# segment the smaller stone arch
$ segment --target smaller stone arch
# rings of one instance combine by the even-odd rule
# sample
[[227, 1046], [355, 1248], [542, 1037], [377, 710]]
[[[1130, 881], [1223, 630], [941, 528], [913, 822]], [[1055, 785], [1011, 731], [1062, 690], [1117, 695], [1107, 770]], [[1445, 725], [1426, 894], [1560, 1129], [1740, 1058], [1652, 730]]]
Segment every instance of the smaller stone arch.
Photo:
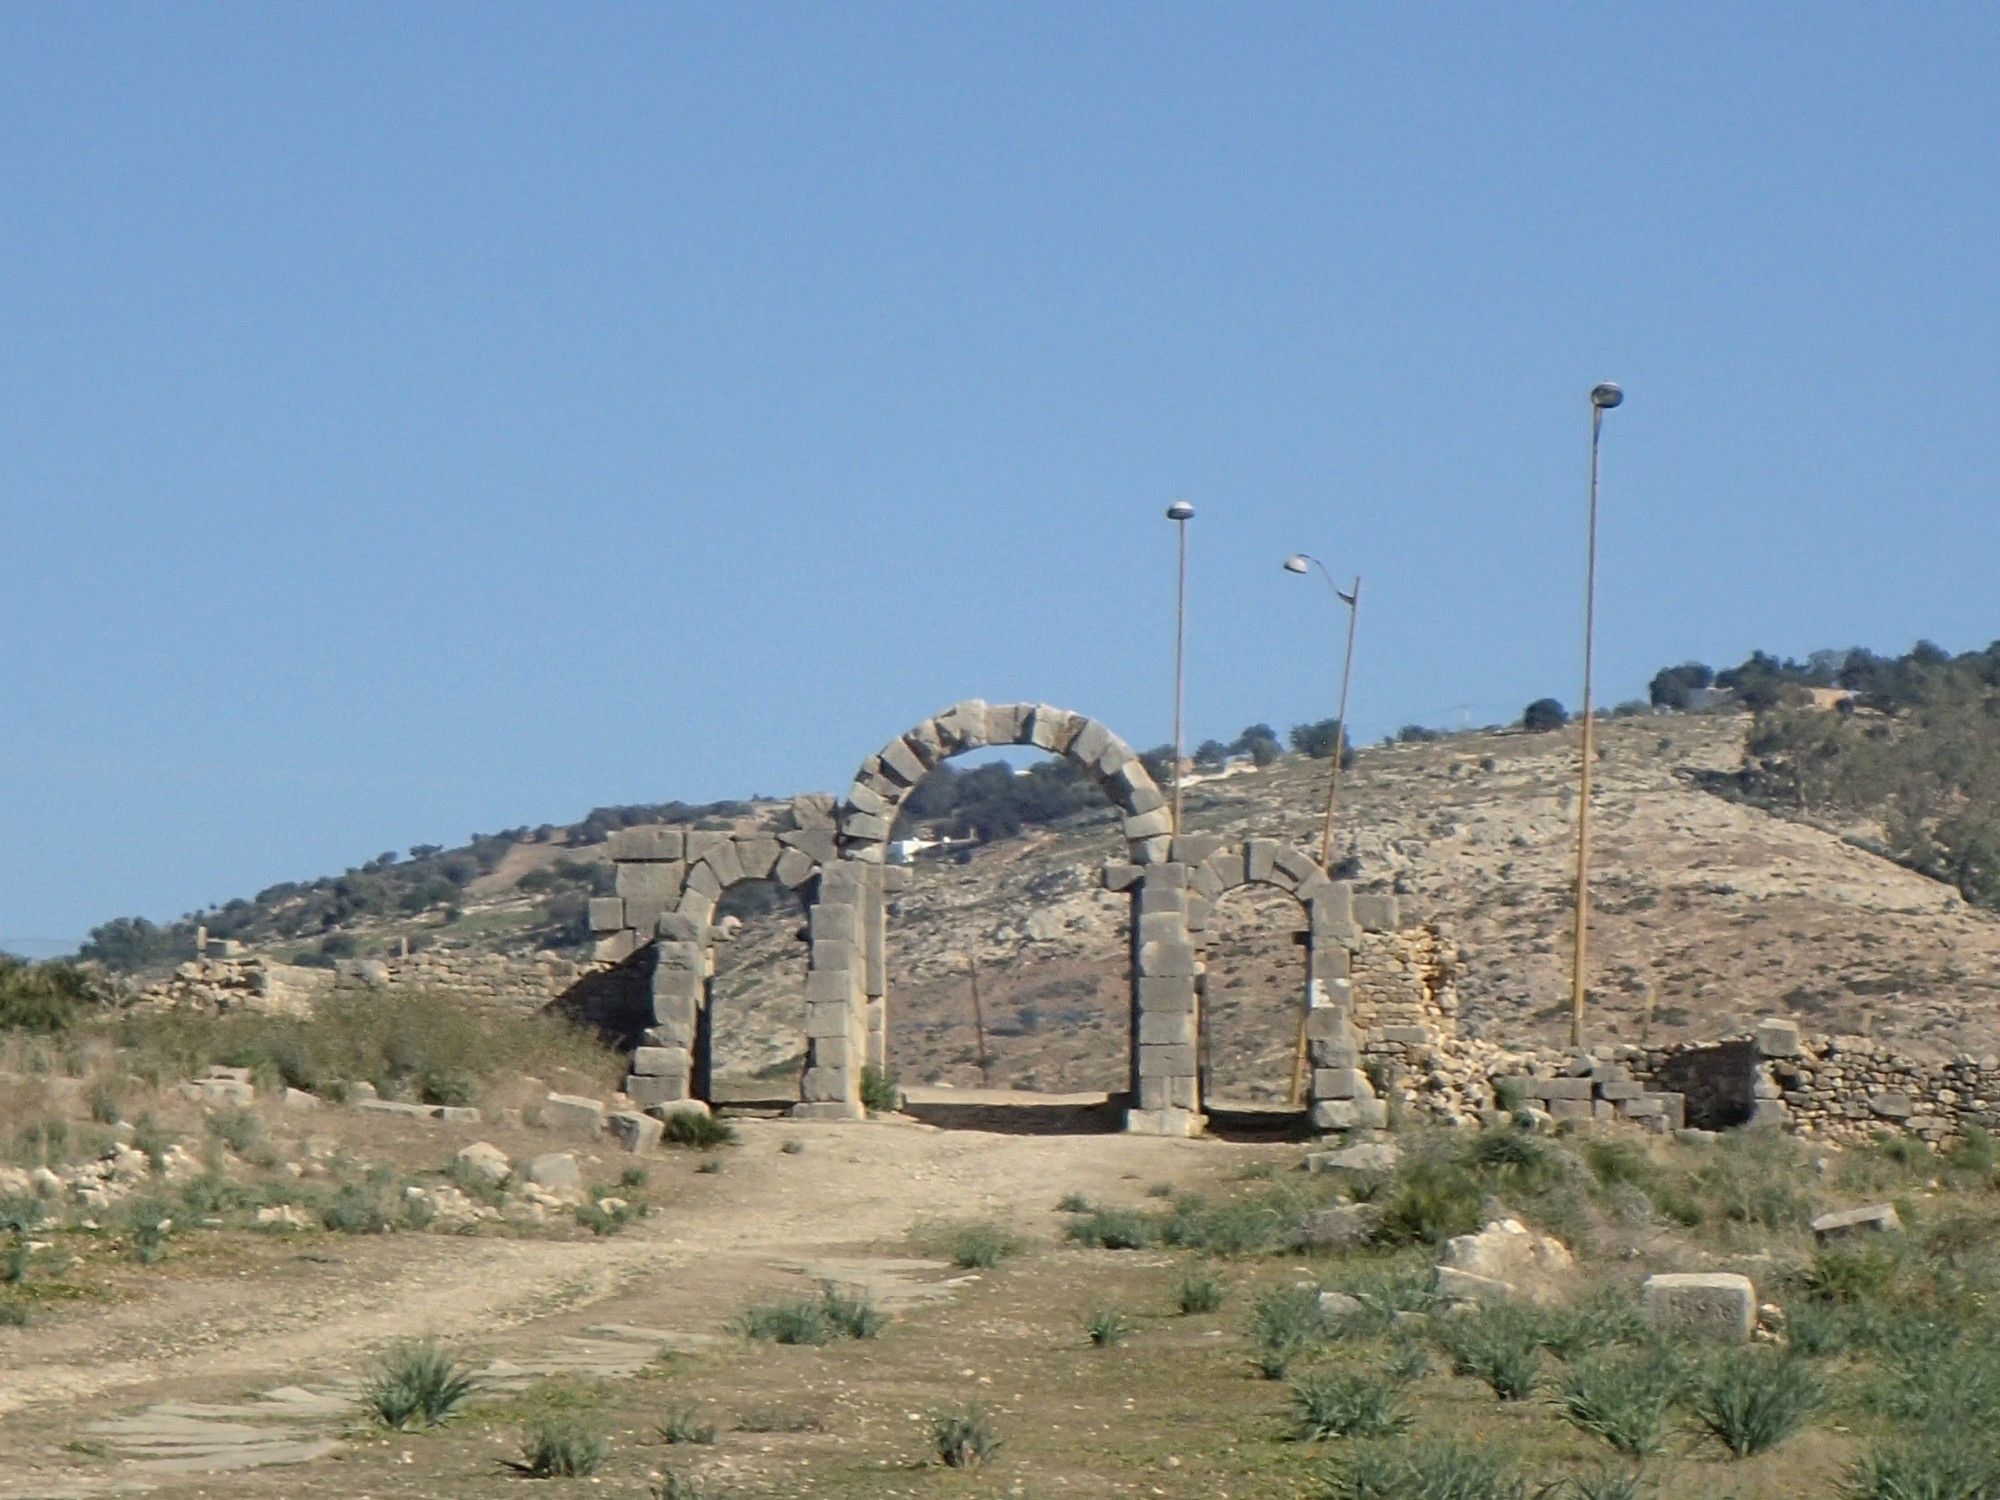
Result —
[[[633, 1056], [626, 1092], [644, 1107], [697, 1098], [696, 1057], [706, 1020], [709, 983], [713, 975], [714, 911], [724, 891], [745, 880], [771, 879], [800, 895], [810, 910], [835, 851], [831, 796], [794, 798], [788, 819], [792, 826], [772, 834], [730, 834], [689, 831], [681, 836], [677, 869], [646, 877], [667, 892], [649, 933], [635, 930], [631, 937], [654, 948], [650, 985], [651, 1022]], [[643, 847], [665, 849], [664, 839]]]
[[1290, 893], [1304, 909], [1307, 924], [1300, 938], [1306, 950], [1308, 980], [1304, 1029], [1310, 1063], [1308, 1099], [1314, 1123], [1322, 1128], [1382, 1127], [1387, 1115], [1362, 1067], [1361, 1040], [1353, 1025], [1352, 959], [1358, 940], [1351, 885], [1331, 879], [1320, 864], [1299, 847], [1273, 838], [1252, 838], [1235, 844], [1208, 836], [1185, 836], [1175, 841], [1174, 858], [1188, 867], [1186, 920], [1190, 943], [1199, 954], [1217, 901], [1231, 890], [1252, 884], [1265, 884]]
[[1126, 743], [1098, 721], [1072, 711], [1034, 703], [989, 704], [977, 699], [958, 703], [909, 730], [862, 763], [839, 812], [841, 856], [869, 863], [882, 863], [900, 805], [925, 775], [953, 756], [989, 746], [1030, 746], [1056, 753], [1093, 778], [1119, 812], [1131, 862], [1141, 864], [1163, 862], [1170, 856], [1172, 819], [1164, 799], [1142, 762]]

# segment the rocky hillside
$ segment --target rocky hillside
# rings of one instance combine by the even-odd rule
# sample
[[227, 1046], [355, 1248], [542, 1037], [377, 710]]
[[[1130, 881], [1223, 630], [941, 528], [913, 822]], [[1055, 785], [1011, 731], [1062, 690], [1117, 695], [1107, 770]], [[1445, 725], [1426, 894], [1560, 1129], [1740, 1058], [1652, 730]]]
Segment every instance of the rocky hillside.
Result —
[[[1705, 791], [1740, 767], [1747, 717], [1643, 716], [1603, 726], [1594, 841], [1592, 1027], [1596, 1040], [1687, 1039], [1743, 1031], [1756, 1016], [1790, 1013], [1810, 1032], [1867, 1032], [1920, 1055], [1991, 1051], [2000, 1039], [2000, 918], [1967, 907], [1956, 891], [1809, 826]], [[976, 965], [992, 1081], [1045, 1089], [1113, 1087], [1124, 1075], [1123, 900], [1096, 889], [1096, 867], [1117, 848], [1109, 817], [981, 848], [962, 863], [947, 851], [923, 856], [892, 928], [892, 1050], [903, 1077], [968, 1084], [980, 1081], [971, 987]], [[1575, 733], [1495, 733], [1366, 750], [1344, 780], [1341, 848], [1355, 858], [1363, 885], [1402, 893], [1405, 908], [1448, 929], [1462, 952], [1457, 988], [1467, 1030], [1499, 1040], [1556, 1043], [1566, 1032], [1574, 847]], [[1224, 902], [1222, 933], [1211, 950], [1211, 1070], [1225, 1097], [1272, 1098], [1286, 1081], [1302, 962], [1290, 939], [1299, 917], [1286, 898], [1241, 892]], [[732, 1072], [780, 1074], [803, 1047], [787, 1023], [804, 965], [793, 912], [747, 921], [725, 956], [718, 991]], [[1188, 827], [1237, 835], [1276, 833], [1317, 846], [1326, 764], [1290, 756], [1271, 768], [1197, 783], [1188, 790]]]
[[[1918, 1055], [1994, 1050], [2000, 1030], [2000, 918], [1966, 906], [1956, 891], [1820, 830], [1715, 794], [1741, 765], [1748, 717], [1673, 716], [1618, 719], [1604, 724], [1594, 845], [1593, 1039], [1679, 1039], [1739, 1032], [1758, 1015], [1790, 1013], [1812, 1032], [1868, 1032]], [[1049, 1090], [1114, 1088], [1126, 1074], [1124, 900], [1098, 888], [1098, 867], [1120, 847], [1108, 807], [992, 843], [926, 850], [892, 912], [892, 1062], [902, 1078], [966, 1086], [982, 1081], [979, 1017], [984, 1021], [986, 1080]], [[1566, 1030], [1576, 732], [1489, 733], [1365, 750], [1344, 779], [1341, 845], [1363, 887], [1399, 892], [1406, 912], [1444, 927], [1461, 950], [1456, 985], [1467, 1030], [1501, 1041], [1556, 1043]], [[1225, 900], [1210, 955], [1209, 1070], [1222, 1098], [1278, 1098], [1288, 1079], [1303, 961], [1291, 938], [1300, 918], [1287, 897], [1247, 890]], [[434, 910], [354, 914], [331, 929], [347, 952], [395, 951], [405, 938], [448, 952], [526, 951], [550, 942], [544, 917], [551, 884], [601, 885], [605, 847], [588, 832], [524, 830]], [[805, 1048], [796, 1027], [805, 957], [796, 902], [777, 888], [737, 887], [726, 906], [741, 924], [720, 951], [717, 996], [721, 1073], [738, 1091], [783, 1091]], [[1189, 785], [1186, 822], [1193, 831], [1281, 835], [1316, 849], [1328, 763], [1290, 755], [1261, 771], [1244, 764]], [[774, 813], [768, 804], [705, 808], [707, 826], [755, 828]]]

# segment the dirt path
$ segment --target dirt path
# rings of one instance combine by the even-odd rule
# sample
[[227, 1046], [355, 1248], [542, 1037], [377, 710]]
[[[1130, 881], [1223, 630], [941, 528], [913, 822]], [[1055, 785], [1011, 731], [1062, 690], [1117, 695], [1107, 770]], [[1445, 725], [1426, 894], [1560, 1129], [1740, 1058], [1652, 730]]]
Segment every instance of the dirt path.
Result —
[[[752, 1120], [719, 1173], [697, 1173], [691, 1154], [667, 1153], [649, 1163], [668, 1200], [661, 1211], [614, 1238], [584, 1242], [497, 1240], [458, 1236], [319, 1237], [255, 1270], [167, 1280], [135, 1300], [59, 1316], [6, 1338], [0, 1380], [0, 1441], [13, 1450], [57, 1450], [90, 1422], [141, 1404], [235, 1400], [275, 1387], [323, 1387], [360, 1373], [373, 1353], [398, 1337], [429, 1333], [495, 1359], [529, 1358], [605, 1324], [699, 1336], [718, 1334], [751, 1296], [786, 1283], [809, 1285], [815, 1263], [877, 1247], [908, 1256], [905, 1236], [928, 1220], [993, 1216], [1034, 1235], [1053, 1232], [1055, 1200], [1070, 1191], [1107, 1201], [1138, 1202], [1152, 1182], [1189, 1180], [1235, 1160], [1249, 1148], [1211, 1141], [1178, 1141], [1100, 1134], [1007, 1134], [890, 1120], [857, 1127]], [[19, 1476], [0, 1481], [0, 1497], [53, 1492]], [[115, 1470], [72, 1471], [67, 1477], [102, 1487]]]

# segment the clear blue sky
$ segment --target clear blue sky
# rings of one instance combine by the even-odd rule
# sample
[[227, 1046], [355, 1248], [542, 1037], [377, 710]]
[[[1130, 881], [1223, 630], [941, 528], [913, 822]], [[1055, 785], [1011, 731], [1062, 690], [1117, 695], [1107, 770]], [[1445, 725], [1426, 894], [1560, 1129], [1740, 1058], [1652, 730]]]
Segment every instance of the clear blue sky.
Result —
[[579, 816], [594, 804], [837, 788], [882, 740], [958, 697], [1038, 698], [1093, 712], [1141, 747], [1170, 732], [1173, 535], [1163, 505], [1194, 500], [1190, 740], [1331, 713], [1337, 620], [1322, 586], [1278, 571], [1302, 547], [1367, 580], [1353, 718], [1371, 738], [1408, 720], [1509, 719], [1537, 695], [1576, 700], [1589, 385], [1615, 377], [1629, 397], [1607, 426], [1600, 666], [1606, 699], [1637, 695], [1658, 665], [1930, 637], [1956, 650], [1999, 637], [2000, 11], [1982, 5], [171, 5], [18, 4], [0, 11], [0, 943], [40, 952], [117, 913], [161, 917], [418, 843]]

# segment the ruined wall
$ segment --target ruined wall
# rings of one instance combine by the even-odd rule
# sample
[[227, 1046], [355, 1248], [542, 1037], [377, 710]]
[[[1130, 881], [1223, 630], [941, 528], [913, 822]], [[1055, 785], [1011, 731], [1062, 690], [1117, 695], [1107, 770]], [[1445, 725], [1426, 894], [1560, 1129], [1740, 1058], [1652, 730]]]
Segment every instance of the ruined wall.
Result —
[[257, 957], [199, 960], [181, 965], [170, 978], [146, 985], [134, 995], [135, 1003], [170, 1008], [188, 1007], [218, 1011], [242, 1009], [282, 1014], [309, 1014], [316, 1003], [330, 997], [376, 992], [441, 994], [471, 1004], [527, 1012], [541, 1010], [576, 984], [588, 967], [545, 953], [518, 956], [481, 954], [451, 950], [425, 950], [403, 958], [340, 960], [333, 969], [288, 965]]

